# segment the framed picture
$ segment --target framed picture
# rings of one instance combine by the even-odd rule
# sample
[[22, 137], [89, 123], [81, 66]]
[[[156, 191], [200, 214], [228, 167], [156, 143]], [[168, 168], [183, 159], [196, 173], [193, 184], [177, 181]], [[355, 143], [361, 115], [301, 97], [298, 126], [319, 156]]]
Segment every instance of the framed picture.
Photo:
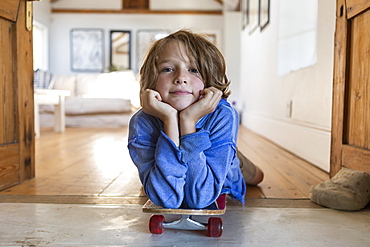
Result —
[[261, 30], [266, 27], [269, 22], [270, 3], [270, 0], [260, 0], [259, 16], [260, 20], [260, 28]]
[[248, 25], [249, 27], [249, 31], [250, 35], [252, 33], [258, 28], [259, 24], [259, 6], [260, 0], [248, 0], [248, 13], [249, 21]]
[[110, 33], [110, 60], [109, 71], [117, 71], [122, 70], [131, 69], [131, 31], [125, 30], [111, 30]]
[[249, 20], [248, 7], [248, 0], [241, 0], [241, 8], [242, 24], [242, 30], [244, 30], [248, 24]]
[[70, 34], [71, 48], [71, 70], [78, 72], [102, 72], [104, 69], [104, 64], [103, 41], [103, 29], [72, 29]]
[[139, 69], [140, 68], [142, 63], [149, 48], [154, 42], [160, 39], [165, 37], [170, 34], [170, 32], [166, 30], [158, 30], [152, 29], [154, 30], [139, 30], [137, 33], [137, 69]]

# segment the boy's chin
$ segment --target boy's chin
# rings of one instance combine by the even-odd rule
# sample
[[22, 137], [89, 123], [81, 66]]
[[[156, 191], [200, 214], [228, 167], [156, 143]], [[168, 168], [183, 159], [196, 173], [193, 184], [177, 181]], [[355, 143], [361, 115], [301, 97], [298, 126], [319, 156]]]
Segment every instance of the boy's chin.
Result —
[[198, 100], [191, 99], [193, 100], [187, 99], [186, 100], [182, 99], [184, 100], [179, 100], [171, 102], [168, 102], [170, 105], [178, 111], [181, 111], [187, 108], [191, 105], [198, 101]]
[[187, 106], [185, 107], [175, 107], [176, 110], [180, 112], [181, 111], [187, 108]]
[[185, 109], [190, 105], [192, 104], [181, 104], [173, 106], [176, 110], [180, 112], [181, 111]]

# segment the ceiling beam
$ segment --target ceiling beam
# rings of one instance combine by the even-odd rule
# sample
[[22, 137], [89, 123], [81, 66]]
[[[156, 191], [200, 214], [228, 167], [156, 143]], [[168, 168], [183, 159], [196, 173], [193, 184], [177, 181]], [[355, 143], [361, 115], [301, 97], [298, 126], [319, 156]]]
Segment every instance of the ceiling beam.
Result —
[[144, 9], [132, 9], [112, 10], [90, 9], [61, 9], [57, 8], [59, 9], [52, 9], [52, 13], [66, 13], [87, 14], [172, 14], [203, 15], [222, 15], [222, 11], [208, 11], [198, 10], [200, 11], [194, 10], [155, 10], [155, 11]]
[[[118, 10], [112, 9], [113, 10], [105, 9], [80, 9], [58, 8], [52, 8], [51, 11], [53, 13], [81, 13], [90, 14], [88, 13], [95, 14], [95, 13], [102, 14], [181, 14], [204, 15], [222, 15], [222, 10], [152, 10], [145, 8], [127, 8], [128, 4], [130, 5], [130, 1], [134, 1], [132, 0], [122, 0], [123, 9]], [[222, 5], [224, 4], [224, 0], [214, 0]], [[50, 0], [51, 3], [59, 1], [60, 0]], [[141, 0], [143, 3], [148, 0]], [[137, 4], [136, 0], [133, 2]]]

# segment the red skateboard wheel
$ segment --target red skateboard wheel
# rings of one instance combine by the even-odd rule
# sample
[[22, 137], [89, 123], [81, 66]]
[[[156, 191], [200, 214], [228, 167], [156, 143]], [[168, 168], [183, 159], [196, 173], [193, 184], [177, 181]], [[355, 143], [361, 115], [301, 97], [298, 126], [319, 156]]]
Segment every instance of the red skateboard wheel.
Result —
[[220, 237], [222, 235], [223, 229], [222, 222], [221, 218], [215, 217], [210, 217], [208, 221], [208, 236], [211, 237]]
[[163, 226], [164, 220], [164, 216], [162, 215], [152, 215], [149, 222], [149, 229], [152, 234], [162, 234], [163, 232], [164, 227]]

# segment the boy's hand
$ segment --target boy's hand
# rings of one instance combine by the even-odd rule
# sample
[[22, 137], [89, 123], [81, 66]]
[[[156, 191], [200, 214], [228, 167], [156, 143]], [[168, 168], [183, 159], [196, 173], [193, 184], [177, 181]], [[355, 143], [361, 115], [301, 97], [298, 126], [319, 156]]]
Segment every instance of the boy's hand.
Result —
[[220, 100], [222, 95], [221, 91], [213, 87], [209, 87], [201, 91], [201, 95], [200, 99], [182, 111], [181, 114], [182, 115], [188, 120], [192, 119], [192, 120], [196, 122], [202, 117], [214, 111]]
[[161, 96], [157, 91], [149, 89], [146, 89], [143, 93], [141, 97], [143, 111], [146, 113], [156, 117], [160, 119], [164, 122], [170, 118], [176, 117], [177, 119], [177, 110], [168, 104], [163, 102]]
[[201, 98], [196, 102], [191, 105], [180, 112], [180, 125], [181, 135], [192, 133], [196, 132], [195, 125], [200, 118], [214, 111], [220, 100], [222, 96], [222, 92], [214, 87], [209, 87], [202, 90], [201, 94]]

